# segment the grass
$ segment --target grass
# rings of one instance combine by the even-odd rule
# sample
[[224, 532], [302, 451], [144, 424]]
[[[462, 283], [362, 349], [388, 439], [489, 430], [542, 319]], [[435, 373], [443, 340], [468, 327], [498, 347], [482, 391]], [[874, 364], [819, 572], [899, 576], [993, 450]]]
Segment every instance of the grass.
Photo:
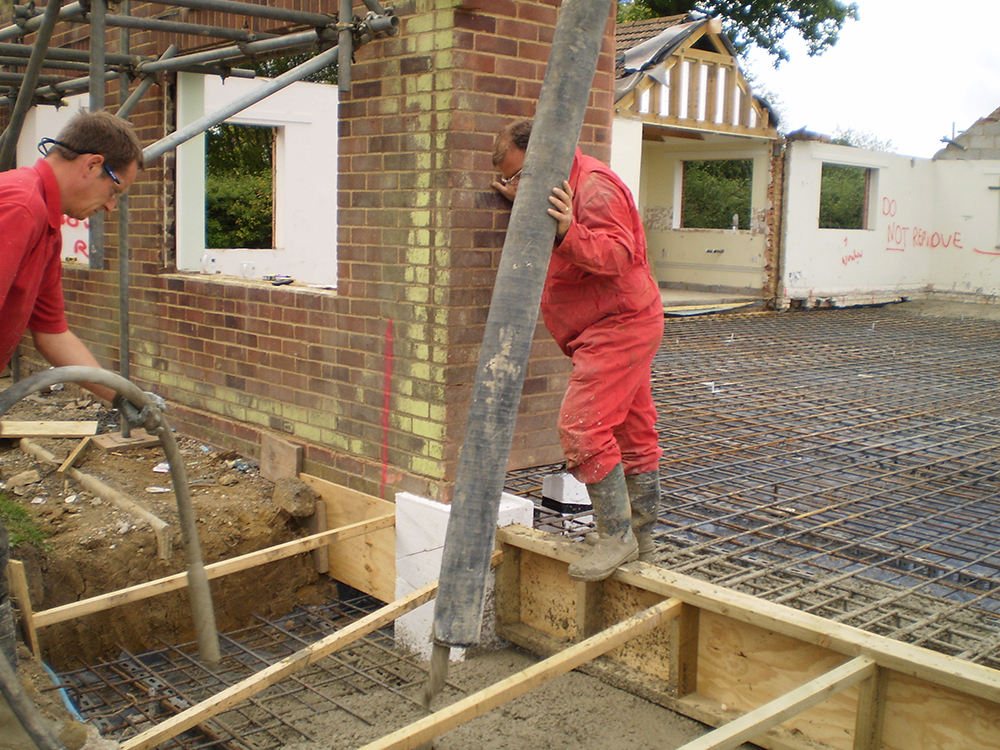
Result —
[[0, 520], [6, 526], [9, 536], [10, 549], [15, 549], [19, 544], [27, 543], [44, 552], [50, 549], [45, 540], [48, 535], [44, 532], [33, 522], [30, 514], [24, 507], [9, 499], [4, 493], [0, 492]]

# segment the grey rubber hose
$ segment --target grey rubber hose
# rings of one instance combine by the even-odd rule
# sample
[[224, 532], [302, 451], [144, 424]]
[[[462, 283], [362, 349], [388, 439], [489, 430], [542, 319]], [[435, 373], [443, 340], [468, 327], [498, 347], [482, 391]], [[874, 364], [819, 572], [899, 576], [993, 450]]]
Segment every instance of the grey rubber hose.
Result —
[[143, 419], [145, 429], [159, 438], [169, 465], [172, 483], [177, 502], [181, 533], [187, 560], [187, 574], [194, 621], [201, 659], [210, 666], [218, 665], [220, 658], [219, 640], [209, 585], [202, 558], [185, 466], [173, 433], [161, 411], [149, 396], [137, 386], [121, 376], [103, 369], [83, 366], [69, 366], [45, 370], [22, 380], [0, 393], [0, 417], [25, 396], [59, 383], [91, 383], [109, 388], [134, 405]]

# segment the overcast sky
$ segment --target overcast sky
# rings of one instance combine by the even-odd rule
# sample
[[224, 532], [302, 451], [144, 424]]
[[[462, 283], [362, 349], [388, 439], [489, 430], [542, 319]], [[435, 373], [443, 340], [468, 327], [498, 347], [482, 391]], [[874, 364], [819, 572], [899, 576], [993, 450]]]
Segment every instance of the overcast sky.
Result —
[[775, 71], [765, 55], [753, 53], [747, 66], [766, 89], [777, 95], [779, 108], [784, 108], [782, 128], [786, 132], [804, 127], [825, 134], [848, 128], [868, 133], [882, 141], [891, 140], [897, 153], [929, 158], [942, 147], [941, 138], [964, 130], [1000, 106], [1000, 0], [964, 0], [956, 3], [937, 0], [855, 0], [859, 8], [859, 19], [845, 23], [836, 46], [819, 56], [810, 58], [798, 38], [786, 40], [791, 59]]

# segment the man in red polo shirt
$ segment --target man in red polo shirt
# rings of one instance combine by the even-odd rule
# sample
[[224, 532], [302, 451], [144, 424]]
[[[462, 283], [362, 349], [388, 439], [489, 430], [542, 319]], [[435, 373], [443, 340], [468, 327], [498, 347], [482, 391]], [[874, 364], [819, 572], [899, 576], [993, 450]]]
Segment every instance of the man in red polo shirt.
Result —
[[[67, 328], [62, 287], [61, 230], [63, 214], [82, 221], [101, 211], [112, 211], [119, 197], [132, 185], [142, 164], [142, 148], [130, 123], [107, 112], [83, 112], [76, 115], [54, 139], [43, 139], [38, 148], [46, 155], [33, 166], [0, 173], [0, 354], [0, 370], [8, 364], [26, 328], [31, 331], [36, 350], [53, 366], [79, 365], [101, 367], [82, 341]], [[83, 384], [96, 394], [110, 402], [115, 394], [105, 387]]]
[[[624, 183], [604, 164], [576, 149], [569, 179], [551, 192], [548, 213], [557, 221], [556, 236], [542, 295], [541, 310], [546, 327], [572, 363], [572, 372], [559, 414], [558, 429], [569, 472], [586, 485], [597, 517], [598, 539], [589, 552], [568, 568], [571, 578], [588, 581], [606, 579], [620, 564], [637, 558], [651, 560], [656, 547], [651, 533], [657, 518], [660, 492], [658, 463], [662, 454], [656, 428], [656, 411], [651, 392], [651, 364], [663, 334], [664, 320], [660, 291], [648, 264], [644, 231], [633, 198]], [[492, 187], [513, 202], [531, 131], [531, 120], [521, 120], [505, 127], [496, 138], [492, 160], [503, 176]]]

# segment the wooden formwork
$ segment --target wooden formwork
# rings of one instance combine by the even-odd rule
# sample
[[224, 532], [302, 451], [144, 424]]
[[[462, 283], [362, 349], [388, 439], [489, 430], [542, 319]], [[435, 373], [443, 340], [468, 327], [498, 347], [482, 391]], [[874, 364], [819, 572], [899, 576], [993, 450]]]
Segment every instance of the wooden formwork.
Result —
[[[604, 582], [583, 584], [568, 579], [567, 566], [580, 555], [580, 544], [515, 525], [498, 531], [496, 602], [499, 634], [547, 659], [369, 745], [363, 750], [408, 750], [575, 668], [717, 728], [681, 750], [726, 750], [748, 740], [772, 750], [1000, 750], [1000, 672], [871, 634], [639, 562], [623, 566]], [[394, 537], [392, 504], [303, 476], [320, 492], [332, 530], [206, 567], [209, 578], [329, 546], [330, 574], [360, 589], [383, 594], [390, 604], [121, 744], [124, 750], [147, 750], [206, 720], [434, 598], [436, 582], [397, 600], [387, 590], [390, 570], [394, 575]], [[13, 594], [22, 601], [27, 631], [186, 586], [181, 574], [44, 612], [32, 613], [23, 576], [13, 575]]]
[[690, 749], [731, 748], [746, 740], [774, 750], [922, 750], [1000, 750], [1000, 672], [866, 632], [639, 562], [625, 565], [603, 583], [585, 584], [568, 579], [567, 565], [578, 557], [580, 545], [523, 527], [509, 527], [498, 531], [504, 561], [497, 572], [497, 633], [537, 654], [553, 654], [636, 613], [673, 598], [682, 604], [668, 625], [633, 639], [583, 668], [622, 688], [720, 729], [685, 747]]

